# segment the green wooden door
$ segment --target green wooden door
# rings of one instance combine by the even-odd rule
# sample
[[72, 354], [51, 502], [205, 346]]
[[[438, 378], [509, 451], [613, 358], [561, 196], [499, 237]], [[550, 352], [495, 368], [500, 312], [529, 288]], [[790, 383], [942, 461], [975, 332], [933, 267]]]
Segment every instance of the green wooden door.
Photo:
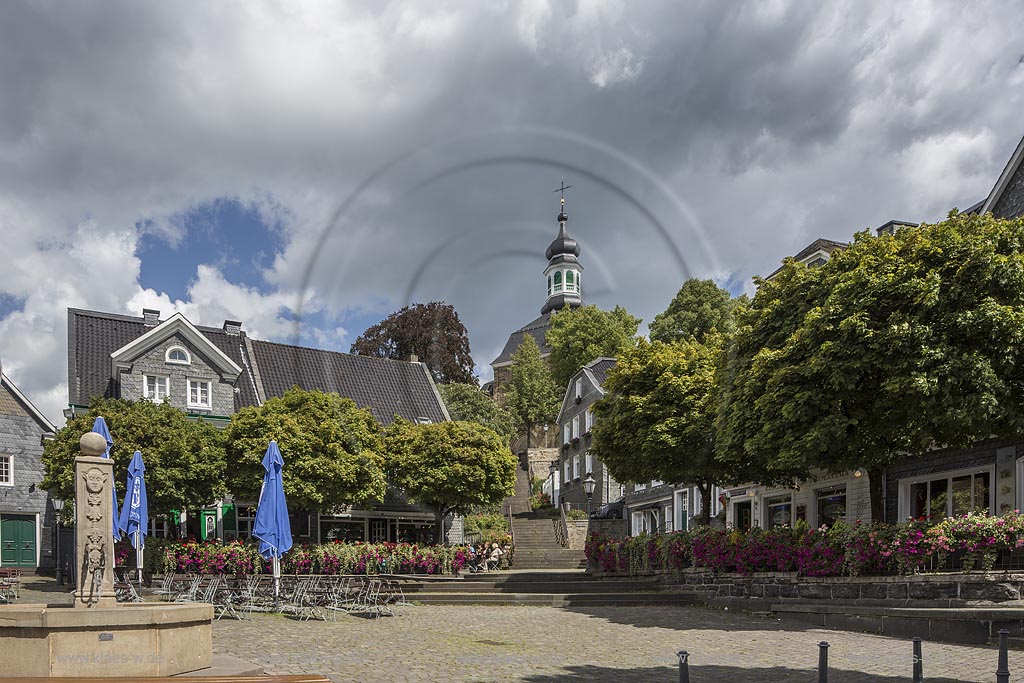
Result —
[[34, 516], [19, 515], [2, 515], [0, 519], [0, 565], [8, 567], [36, 567], [36, 544], [35, 521]]

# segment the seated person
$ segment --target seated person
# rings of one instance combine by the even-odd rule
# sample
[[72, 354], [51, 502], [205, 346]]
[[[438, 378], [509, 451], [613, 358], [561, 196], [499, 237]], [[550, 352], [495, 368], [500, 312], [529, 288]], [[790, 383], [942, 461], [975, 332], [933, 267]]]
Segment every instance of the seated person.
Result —
[[487, 563], [488, 568], [498, 569], [503, 552], [496, 542], [492, 543], [492, 544]]

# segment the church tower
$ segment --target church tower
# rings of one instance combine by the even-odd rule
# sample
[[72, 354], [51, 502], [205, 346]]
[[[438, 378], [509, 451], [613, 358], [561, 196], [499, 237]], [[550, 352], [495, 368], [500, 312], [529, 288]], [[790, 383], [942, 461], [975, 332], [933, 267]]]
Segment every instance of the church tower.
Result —
[[578, 259], [580, 248], [577, 242], [568, 235], [566, 227], [567, 218], [564, 195], [561, 200], [561, 209], [558, 215], [559, 233], [547, 248], [545, 256], [548, 260], [548, 265], [543, 272], [547, 283], [547, 298], [541, 311], [542, 315], [561, 309], [567, 305], [571, 308], [576, 308], [582, 305], [581, 275], [583, 268]]

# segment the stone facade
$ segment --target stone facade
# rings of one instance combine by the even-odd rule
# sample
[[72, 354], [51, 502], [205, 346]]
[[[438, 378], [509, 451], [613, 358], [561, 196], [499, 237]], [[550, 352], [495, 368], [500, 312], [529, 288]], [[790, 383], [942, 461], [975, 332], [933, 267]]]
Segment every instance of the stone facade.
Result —
[[584, 549], [586, 541], [594, 532], [604, 538], [616, 539], [627, 537], [628, 531], [626, 520], [600, 519], [592, 520], [566, 520], [566, 535], [567, 547], [571, 549]]
[[[27, 406], [12, 387], [5, 375], [0, 382], [0, 455], [11, 456], [12, 466], [12, 481], [10, 485], [0, 485], [0, 521], [31, 518], [35, 534], [37, 567], [49, 569], [55, 567], [53, 538], [54, 514], [48, 503], [48, 493], [39, 486], [44, 474], [42, 460], [44, 435], [51, 435], [52, 425], [47, 424]], [[0, 548], [3, 548], [3, 531], [0, 525]]]
[[[143, 397], [145, 375], [168, 377], [170, 385], [168, 399], [171, 405], [191, 414], [206, 414], [229, 417], [234, 411], [234, 383], [222, 377], [211, 360], [201, 351], [177, 334], [152, 347], [133, 361], [131, 371], [121, 373], [120, 397], [135, 400]], [[211, 408], [205, 408], [188, 405], [188, 380], [210, 381], [211, 387]], [[173, 347], [185, 348], [190, 357], [190, 364], [171, 363], [166, 360], [167, 351]]]

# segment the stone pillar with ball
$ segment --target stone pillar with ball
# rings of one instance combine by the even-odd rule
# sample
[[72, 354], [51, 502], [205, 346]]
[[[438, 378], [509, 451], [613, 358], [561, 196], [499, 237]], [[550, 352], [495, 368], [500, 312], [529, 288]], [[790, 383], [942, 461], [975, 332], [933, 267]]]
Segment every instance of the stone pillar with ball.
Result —
[[114, 484], [113, 461], [102, 456], [107, 447], [106, 441], [99, 433], [89, 432], [80, 437], [81, 455], [75, 458], [76, 550], [77, 585], [74, 596], [74, 607], [108, 607], [116, 605], [114, 586], [114, 564], [113, 523], [116, 512], [113, 508], [111, 488]]

